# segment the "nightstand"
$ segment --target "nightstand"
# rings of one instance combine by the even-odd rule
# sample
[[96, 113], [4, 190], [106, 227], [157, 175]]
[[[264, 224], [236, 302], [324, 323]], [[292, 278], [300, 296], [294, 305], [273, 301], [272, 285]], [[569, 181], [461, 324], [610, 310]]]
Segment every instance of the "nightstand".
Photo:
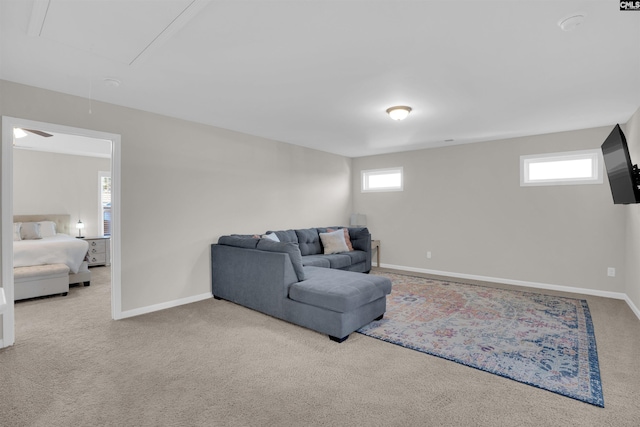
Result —
[[106, 236], [98, 236], [96, 237], [85, 237], [84, 239], [89, 243], [89, 247], [88, 251], [89, 257], [88, 266], [106, 265], [110, 265], [110, 237]]
[[377, 260], [377, 267], [380, 267], [380, 240], [373, 240], [371, 241], [371, 245], [372, 253], [374, 249], [376, 250]]

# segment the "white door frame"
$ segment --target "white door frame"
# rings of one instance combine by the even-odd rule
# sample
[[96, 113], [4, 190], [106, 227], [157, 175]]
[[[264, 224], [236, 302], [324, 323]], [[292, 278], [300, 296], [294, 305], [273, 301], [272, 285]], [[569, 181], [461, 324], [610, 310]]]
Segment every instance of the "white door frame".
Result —
[[[6, 303], [0, 311], [2, 315], [3, 334], [0, 340], [0, 348], [14, 345], [15, 339], [13, 256], [12, 226], [13, 222], [13, 128], [28, 128], [51, 132], [83, 136], [111, 141], [112, 207], [111, 262], [111, 311], [113, 320], [122, 318], [121, 285], [121, 214], [120, 203], [121, 181], [121, 136], [116, 134], [10, 117], [2, 116], [2, 130], [1, 219], [2, 289]], [[2, 302], [2, 296], [0, 292], [0, 305]]]

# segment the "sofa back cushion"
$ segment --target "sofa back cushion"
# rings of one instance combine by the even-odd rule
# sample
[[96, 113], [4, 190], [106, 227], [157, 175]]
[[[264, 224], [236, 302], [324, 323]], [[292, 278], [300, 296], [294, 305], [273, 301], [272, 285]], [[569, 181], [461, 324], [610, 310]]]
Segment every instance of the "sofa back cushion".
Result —
[[271, 231], [267, 231], [265, 234], [275, 233], [278, 238], [280, 242], [285, 242], [298, 243], [298, 239], [295, 230], [289, 230]]
[[368, 228], [364, 227], [351, 227], [347, 230], [349, 230], [350, 239], [354, 250], [360, 250], [371, 253], [371, 236]]
[[318, 232], [317, 228], [310, 228], [308, 229], [301, 229], [295, 230], [297, 237], [300, 251], [303, 256], [310, 255], [323, 254], [323, 249]]
[[218, 241], [218, 244], [229, 246], [241, 247], [242, 248], [255, 249], [260, 239], [254, 238], [249, 235], [229, 235], [227, 236], [221, 236]]
[[256, 249], [266, 251], [288, 253], [299, 282], [305, 280], [305, 276], [303, 266], [301, 253], [298, 244], [290, 242], [277, 242], [267, 239], [259, 239], [257, 245]]

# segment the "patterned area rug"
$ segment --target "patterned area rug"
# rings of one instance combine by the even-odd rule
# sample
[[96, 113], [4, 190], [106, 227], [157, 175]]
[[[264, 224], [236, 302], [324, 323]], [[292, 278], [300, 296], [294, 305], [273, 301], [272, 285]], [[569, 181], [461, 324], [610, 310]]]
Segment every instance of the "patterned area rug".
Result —
[[394, 289], [387, 299], [387, 310], [382, 320], [373, 322], [357, 331], [363, 334], [521, 382], [598, 406], [604, 406], [594, 330], [587, 302], [583, 300], [434, 280], [388, 273], [374, 273], [391, 278]]

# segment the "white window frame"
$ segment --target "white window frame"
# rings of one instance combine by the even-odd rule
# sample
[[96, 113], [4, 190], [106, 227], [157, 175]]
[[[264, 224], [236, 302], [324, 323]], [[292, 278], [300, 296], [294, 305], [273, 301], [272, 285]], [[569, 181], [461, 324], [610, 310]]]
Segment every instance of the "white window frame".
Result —
[[[98, 220], [100, 235], [104, 235], [104, 209], [102, 205], [102, 178], [107, 177], [111, 178], [111, 171], [98, 171], [98, 193], [99, 203], [98, 201], [99, 207]], [[113, 221], [113, 219], [110, 220]]]
[[[584, 150], [568, 152], [563, 152], [520, 156], [520, 186], [540, 186], [563, 185], [603, 184], [603, 158], [600, 150], [595, 149], [593, 150]], [[529, 174], [530, 164], [561, 161], [584, 160], [589, 158], [592, 162], [592, 173], [590, 177], [558, 178], [531, 180]]]
[[[404, 178], [403, 175], [403, 167], [395, 167], [391, 168], [368, 170], [361, 170], [361, 192], [380, 192], [403, 191]], [[391, 174], [392, 173], [400, 173], [400, 186], [385, 187], [381, 187], [371, 188], [369, 184], [369, 180], [370, 176]]]

